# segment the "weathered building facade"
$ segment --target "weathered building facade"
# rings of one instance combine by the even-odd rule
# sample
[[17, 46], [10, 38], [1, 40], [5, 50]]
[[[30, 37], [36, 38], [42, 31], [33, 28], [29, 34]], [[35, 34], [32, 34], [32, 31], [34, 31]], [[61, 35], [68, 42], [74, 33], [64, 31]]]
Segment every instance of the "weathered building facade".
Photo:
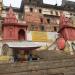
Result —
[[[24, 20], [28, 23], [30, 27], [28, 29], [32, 30], [36, 31], [34, 30], [45, 31], [51, 32], [56, 31], [54, 32], [58, 31], [58, 30], [59, 26], [58, 28], [59, 24], [60, 11], [56, 9], [54, 9], [54, 6], [43, 4], [43, 0], [41, 0], [41, 2], [35, 0], [35, 3], [33, 0], [31, 1], [27, 1], [23, 0], [22, 3], [24, 11], [23, 10], [24, 16]], [[38, 2], [39, 2], [41, 4], [38, 4]]]

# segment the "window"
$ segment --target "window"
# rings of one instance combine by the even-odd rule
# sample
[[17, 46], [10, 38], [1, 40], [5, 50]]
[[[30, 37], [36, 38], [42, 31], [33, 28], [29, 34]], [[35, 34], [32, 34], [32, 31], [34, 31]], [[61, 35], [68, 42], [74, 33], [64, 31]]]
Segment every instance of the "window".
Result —
[[54, 31], [57, 31], [57, 29], [58, 28], [54, 27]]
[[55, 28], [54, 26], [54, 31], [57, 32], [59, 31], [59, 27], [57, 25]]
[[31, 25], [31, 30], [34, 30], [35, 29], [35, 25]]
[[20, 20], [23, 20], [23, 16], [21, 12], [18, 17]]
[[38, 27], [36, 25], [35, 27], [35, 31], [38, 31]]
[[38, 26], [32, 25], [31, 26], [31, 30], [34, 31], [38, 31]]
[[43, 23], [43, 18], [40, 18], [41, 23]]
[[53, 14], [53, 11], [51, 11], [51, 14]]
[[33, 8], [30, 8], [30, 12], [33, 12]]
[[72, 13], [69, 14], [72, 15]]
[[41, 31], [44, 31], [45, 29], [43, 25], [41, 25], [40, 28]]
[[58, 17], [58, 11], [55, 12]]
[[42, 11], [43, 10], [39, 9], [39, 13], [42, 13]]
[[50, 23], [50, 19], [47, 19], [47, 23]]

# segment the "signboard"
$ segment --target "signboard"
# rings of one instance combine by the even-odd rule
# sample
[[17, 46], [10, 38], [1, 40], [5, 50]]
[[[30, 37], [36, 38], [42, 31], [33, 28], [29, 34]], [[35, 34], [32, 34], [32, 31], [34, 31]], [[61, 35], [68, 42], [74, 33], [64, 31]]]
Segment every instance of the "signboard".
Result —
[[0, 56], [0, 61], [9, 61], [10, 60], [10, 56]]
[[43, 42], [48, 41], [48, 37], [46, 32], [44, 32], [32, 31], [32, 41]]
[[35, 31], [28, 31], [27, 34], [27, 41], [38, 42], [51, 42], [51, 43], [57, 39], [58, 37], [58, 33], [56, 32], [47, 32]]

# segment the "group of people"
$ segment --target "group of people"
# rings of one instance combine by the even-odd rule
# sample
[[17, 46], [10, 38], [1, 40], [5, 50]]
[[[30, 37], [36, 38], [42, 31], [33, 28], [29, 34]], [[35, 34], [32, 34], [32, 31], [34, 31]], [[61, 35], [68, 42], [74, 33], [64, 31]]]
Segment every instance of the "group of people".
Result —
[[21, 56], [23, 55], [20, 56], [17, 54], [13, 56], [14, 58], [14, 62], [21, 61], [30, 61], [34, 60], [38, 60], [40, 59], [36, 56], [34, 56], [31, 54], [25, 55]]

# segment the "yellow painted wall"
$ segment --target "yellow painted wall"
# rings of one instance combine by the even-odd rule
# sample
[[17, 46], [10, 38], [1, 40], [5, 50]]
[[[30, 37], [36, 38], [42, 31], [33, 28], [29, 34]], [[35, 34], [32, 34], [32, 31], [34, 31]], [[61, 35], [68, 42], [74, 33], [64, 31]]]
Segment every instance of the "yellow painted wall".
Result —
[[48, 39], [47, 32], [44, 32], [32, 31], [32, 41], [43, 42], [48, 41]]

